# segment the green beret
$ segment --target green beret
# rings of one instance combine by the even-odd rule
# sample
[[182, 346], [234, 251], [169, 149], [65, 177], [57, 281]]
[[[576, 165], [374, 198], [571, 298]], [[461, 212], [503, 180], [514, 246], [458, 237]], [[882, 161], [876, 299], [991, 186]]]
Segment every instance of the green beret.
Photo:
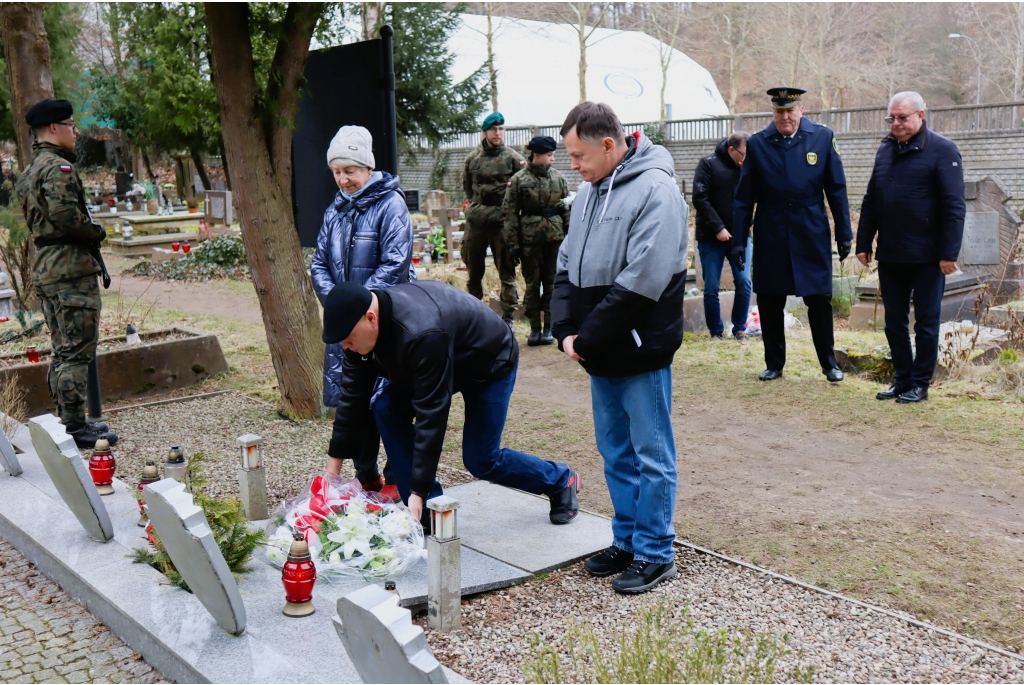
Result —
[[483, 121], [480, 130], [485, 131], [496, 125], [504, 125], [505, 121], [503, 115], [499, 112], [495, 112], [488, 115]]

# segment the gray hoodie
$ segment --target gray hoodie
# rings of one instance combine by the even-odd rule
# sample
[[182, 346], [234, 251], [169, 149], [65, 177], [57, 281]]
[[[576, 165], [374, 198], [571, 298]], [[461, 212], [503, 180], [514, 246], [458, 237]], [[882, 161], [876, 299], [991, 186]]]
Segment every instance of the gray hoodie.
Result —
[[553, 332], [560, 342], [570, 335], [579, 335], [573, 344], [587, 372], [600, 376], [626, 376], [667, 367], [682, 338], [682, 299], [685, 288], [688, 209], [675, 179], [673, 160], [667, 150], [638, 133], [627, 137], [629, 152], [609, 176], [595, 184], [583, 183], [579, 188], [572, 209], [568, 233], [560, 248], [552, 304]]

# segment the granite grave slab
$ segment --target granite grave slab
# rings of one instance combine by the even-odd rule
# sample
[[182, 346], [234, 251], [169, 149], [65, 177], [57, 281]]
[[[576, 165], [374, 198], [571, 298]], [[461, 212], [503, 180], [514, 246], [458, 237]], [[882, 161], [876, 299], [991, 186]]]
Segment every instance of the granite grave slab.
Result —
[[443, 669], [431, 652], [422, 628], [413, 624], [411, 612], [400, 606], [396, 596], [376, 586], [367, 586], [346, 595], [337, 601], [337, 615], [332, 619], [337, 633], [363, 681], [367, 683], [448, 683]]
[[232, 635], [242, 635], [246, 626], [245, 607], [232, 574], [218, 546], [202, 509], [194, 503], [192, 495], [186, 491], [185, 485], [168, 477], [158, 482], [146, 485], [143, 492], [152, 526], [184, 581], [223, 629]]
[[12, 444], [5, 432], [0, 427], [0, 466], [8, 476], [17, 476], [21, 475], [23, 471]]
[[102, 542], [108, 542], [115, 536], [110, 518], [73, 438], [67, 434], [65, 427], [55, 416], [47, 414], [30, 419], [29, 426], [33, 447], [60, 496], [79, 521], [90, 538]]
[[548, 517], [550, 506], [549, 499], [481, 481], [447, 488], [445, 493], [460, 501], [458, 532], [465, 553], [466, 548], [485, 554], [510, 565], [536, 574], [564, 567], [607, 548], [612, 542], [611, 524], [608, 519], [581, 511], [576, 520], [567, 525], [552, 525]]

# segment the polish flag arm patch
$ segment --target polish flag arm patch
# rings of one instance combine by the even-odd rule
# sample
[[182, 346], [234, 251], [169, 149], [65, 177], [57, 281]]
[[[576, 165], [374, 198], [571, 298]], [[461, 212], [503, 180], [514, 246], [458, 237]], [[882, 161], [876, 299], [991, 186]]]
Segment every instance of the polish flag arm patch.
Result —
[[62, 164], [61, 166], [60, 164], [60, 171], [69, 173], [73, 170], [71, 165], [66, 165]]

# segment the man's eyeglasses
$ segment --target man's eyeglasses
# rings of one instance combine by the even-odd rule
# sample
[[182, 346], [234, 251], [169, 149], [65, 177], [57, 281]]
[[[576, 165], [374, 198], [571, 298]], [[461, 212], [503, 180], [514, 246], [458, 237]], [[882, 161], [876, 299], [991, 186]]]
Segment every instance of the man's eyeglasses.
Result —
[[64, 126], [68, 126], [71, 127], [77, 134], [78, 130], [76, 124], [72, 122], [73, 123], [61, 122], [52, 122], [58, 125]]
[[884, 118], [884, 120], [887, 124], [891, 124], [898, 120], [901, 123], [906, 123], [910, 118], [916, 114], [917, 112], [905, 115], [889, 115]]

